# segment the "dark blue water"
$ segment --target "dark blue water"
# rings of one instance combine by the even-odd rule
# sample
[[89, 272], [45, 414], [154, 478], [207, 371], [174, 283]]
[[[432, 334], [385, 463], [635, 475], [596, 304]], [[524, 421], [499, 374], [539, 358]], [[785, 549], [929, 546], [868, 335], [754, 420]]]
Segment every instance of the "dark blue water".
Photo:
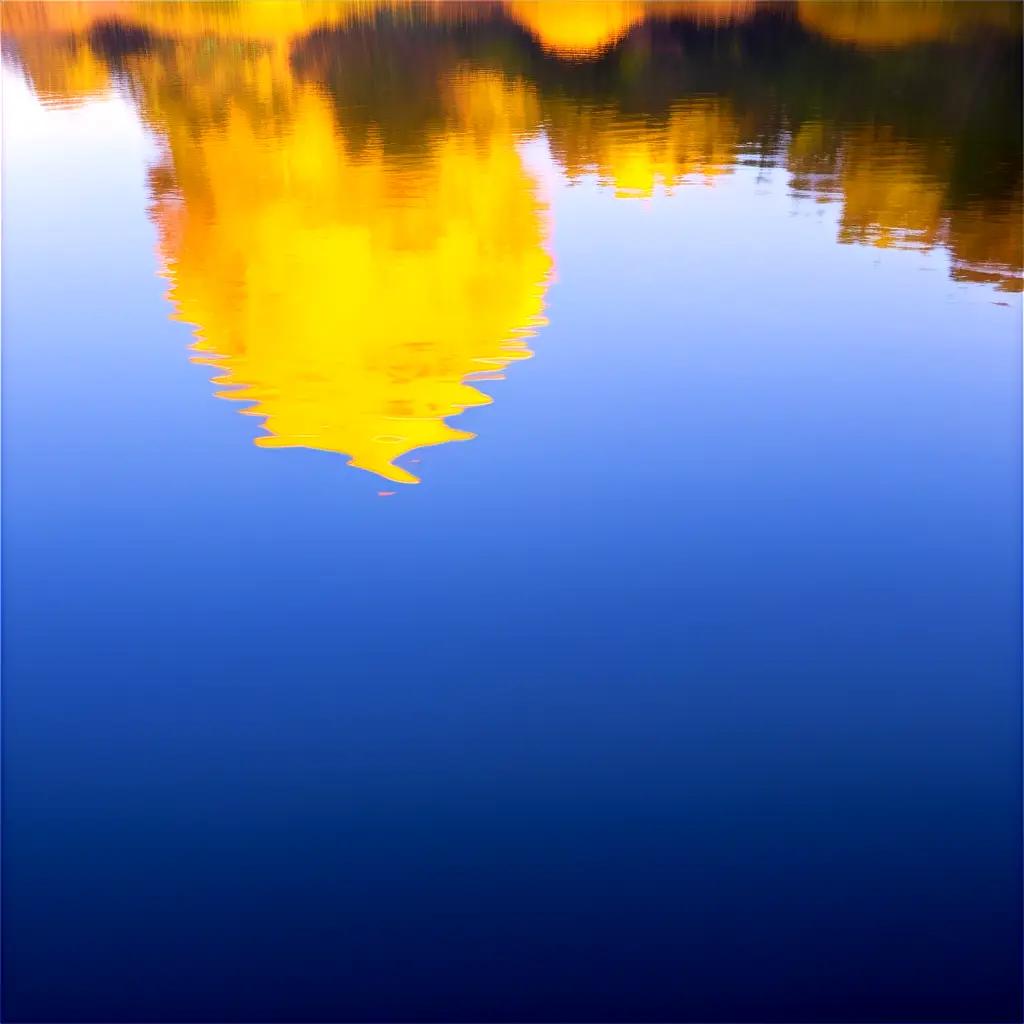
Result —
[[211, 395], [210, 371], [187, 360], [190, 327], [169, 317], [147, 176], [159, 139], [122, 91], [66, 109], [43, 108], [11, 65], [5, 80], [3, 287], [3, 804], [4, 1020], [23, 1021], [1017, 1021], [1021, 1014], [1021, 329], [1019, 294], [951, 275], [948, 249], [840, 243], [842, 208], [795, 196], [785, 166], [736, 166], [720, 179], [629, 200], [592, 175], [570, 182], [541, 138], [523, 142], [524, 160], [543, 184], [555, 269], [532, 359], [483, 387], [496, 401], [457, 417], [476, 439], [420, 451], [422, 484], [381, 499], [381, 481], [325, 451], [254, 447], [254, 421]]

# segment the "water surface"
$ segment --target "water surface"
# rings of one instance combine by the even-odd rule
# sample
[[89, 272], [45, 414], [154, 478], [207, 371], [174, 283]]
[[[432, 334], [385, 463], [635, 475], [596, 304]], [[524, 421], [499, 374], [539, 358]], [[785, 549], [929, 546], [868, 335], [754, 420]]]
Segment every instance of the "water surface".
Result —
[[4, 1017], [12, 1021], [1008, 1021], [1020, 1020], [1021, 7], [994, 3], [584, 3], [4, 3], [4, 706]]

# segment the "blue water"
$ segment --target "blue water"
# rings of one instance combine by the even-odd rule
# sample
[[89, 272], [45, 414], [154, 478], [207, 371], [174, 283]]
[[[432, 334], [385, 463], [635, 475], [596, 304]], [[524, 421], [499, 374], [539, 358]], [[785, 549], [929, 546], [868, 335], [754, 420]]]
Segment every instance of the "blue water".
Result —
[[838, 208], [794, 199], [784, 170], [738, 165], [730, 176], [647, 204], [625, 202], [591, 176], [572, 184], [553, 172], [543, 142], [527, 143], [525, 159], [543, 167], [557, 272], [531, 359], [483, 387], [496, 401], [458, 419], [477, 439], [419, 452], [424, 483], [380, 498], [381, 482], [326, 452], [253, 446], [254, 422], [212, 397], [208, 369], [187, 361], [190, 327], [174, 320], [156, 265], [146, 174], [155, 144], [122, 96], [45, 112], [9, 68], [3, 192], [3, 829], [5, 1021], [1014, 1021], [1021, 1013], [1021, 296], [950, 278], [946, 251], [836, 244]]

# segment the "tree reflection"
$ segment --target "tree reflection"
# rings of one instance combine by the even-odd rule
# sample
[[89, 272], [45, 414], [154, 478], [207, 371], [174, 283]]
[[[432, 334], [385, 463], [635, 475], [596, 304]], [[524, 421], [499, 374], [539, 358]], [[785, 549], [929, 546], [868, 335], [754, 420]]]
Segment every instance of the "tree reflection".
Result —
[[129, 93], [165, 150], [150, 179], [164, 269], [178, 316], [196, 325], [197, 357], [217, 368], [219, 392], [263, 419], [265, 446], [298, 445], [345, 453], [354, 464], [397, 482], [416, 479], [398, 460], [418, 447], [472, 436], [447, 422], [467, 407], [490, 401], [474, 384], [529, 354], [526, 341], [543, 321], [544, 294], [551, 272], [545, 209], [520, 153], [523, 139], [543, 138], [567, 179], [591, 176], [613, 195], [627, 200], [717, 179], [743, 161], [783, 166], [795, 196], [841, 204], [837, 242], [881, 247], [945, 247], [954, 280], [1021, 289], [1021, 8], [1014, 3], [551, 3], [421, 4], [352, 0], [348, 2], [4, 4], [4, 47], [45, 103], [75, 104], [115, 87]]

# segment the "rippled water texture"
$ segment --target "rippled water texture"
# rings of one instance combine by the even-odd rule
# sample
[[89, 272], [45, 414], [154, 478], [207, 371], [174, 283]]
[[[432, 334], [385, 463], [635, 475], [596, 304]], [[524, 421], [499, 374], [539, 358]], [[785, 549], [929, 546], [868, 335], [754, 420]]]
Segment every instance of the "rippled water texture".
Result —
[[1021, 1012], [1020, 383], [1022, 256], [1021, 5], [1009, 2], [263, 2], [4, 3], [4, 990], [7, 1021], [1017, 1021]]

